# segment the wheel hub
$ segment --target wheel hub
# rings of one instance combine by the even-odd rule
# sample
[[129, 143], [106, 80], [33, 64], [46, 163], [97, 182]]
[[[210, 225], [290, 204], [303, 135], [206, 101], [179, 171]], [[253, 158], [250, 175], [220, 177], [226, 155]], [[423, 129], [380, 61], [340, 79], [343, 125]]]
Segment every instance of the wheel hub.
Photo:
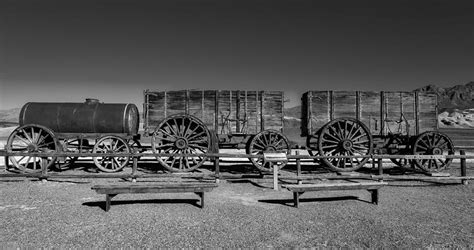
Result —
[[187, 148], [188, 142], [185, 138], [179, 138], [175, 141], [174, 145], [175, 143], [176, 148], [180, 149], [184, 149]]
[[353, 145], [352, 141], [348, 140], [344, 140], [341, 142], [341, 146], [344, 150], [348, 151], [352, 149]]
[[29, 144], [27, 147], [28, 152], [34, 152], [38, 151], [38, 149], [37, 145], [33, 144]]
[[435, 155], [441, 155], [443, 152], [443, 150], [439, 148], [433, 148], [432, 150], [432, 154]]
[[273, 146], [268, 146], [265, 148], [265, 152], [274, 152], [278, 150]]

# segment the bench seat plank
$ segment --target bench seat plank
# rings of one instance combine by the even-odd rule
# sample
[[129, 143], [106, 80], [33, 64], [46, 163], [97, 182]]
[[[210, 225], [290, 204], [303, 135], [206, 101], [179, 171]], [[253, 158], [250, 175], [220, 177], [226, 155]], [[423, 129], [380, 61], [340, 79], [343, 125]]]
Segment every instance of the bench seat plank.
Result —
[[201, 199], [201, 208], [205, 207], [204, 206], [204, 192], [209, 192], [218, 185], [214, 183], [180, 183], [162, 184], [164, 183], [156, 184], [118, 184], [100, 185], [96, 185], [91, 188], [100, 194], [106, 194], [106, 206], [105, 210], [108, 211], [110, 208], [111, 203], [111, 199], [118, 194], [133, 193], [181, 193], [192, 192], [197, 194]]
[[341, 190], [354, 190], [363, 189], [368, 190], [371, 194], [372, 204], [378, 204], [379, 189], [389, 184], [385, 182], [363, 182], [361, 183], [330, 183], [308, 184], [295, 184], [283, 185], [283, 187], [288, 189], [288, 190], [293, 192], [294, 205], [297, 209], [299, 206], [299, 199], [301, 195], [305, 192], [314, 191], [322, 191], [326, 190], [330, 191]]
[[298, 192], [312, 191], [335, 190], [346, 190], [365, 189], [369, 190], [370, 189], [378, 189], [388, 184], [385, 182], [368, 182], [366, 183], [331, 183], [309, 184], [297, 184], [283, 185], [283, 187], [291, 191]]
[[216, 184], [209, 183], [198, 184], [142, 184], [126, 184], [100, 185], [96, 185], [91, 188], [101, 194], [110, 194], [133, 193], [169, 193], [192, 192], [209, 192], [218, 185]]

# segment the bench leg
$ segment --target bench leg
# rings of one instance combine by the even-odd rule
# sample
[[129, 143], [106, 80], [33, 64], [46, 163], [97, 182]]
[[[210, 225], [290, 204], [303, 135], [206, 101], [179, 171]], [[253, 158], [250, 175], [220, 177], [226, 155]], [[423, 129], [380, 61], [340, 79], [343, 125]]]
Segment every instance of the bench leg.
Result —
[[111, 203], [111, 199], [115, 196], [117, 195], [115, 194], [106, 194], [106, 205], [105, 210], [106, 212], [110, 210]]
[[378, 194], [379, 190], [377, 189], [373, 189], [375, 190], [369, 190], [371, 194], [372, 203], [376, 205], [378, 205], [379, 199], [379, 192]]
[[196, 194], [200, 197], [201, 201], [200, 205], [201, 209], [204, 208], [204, 192], [196, 192]]
[[303, 193], [297, 192], [293, 192], [294, 203], [294, 207], [298, 208], [299, 206], [299, 196]]

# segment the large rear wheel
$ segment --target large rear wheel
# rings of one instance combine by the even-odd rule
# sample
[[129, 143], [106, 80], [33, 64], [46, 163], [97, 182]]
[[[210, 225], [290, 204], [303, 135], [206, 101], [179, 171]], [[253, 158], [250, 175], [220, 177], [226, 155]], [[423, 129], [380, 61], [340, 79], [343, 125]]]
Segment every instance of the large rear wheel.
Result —
[[[323, 161], [330, 169], [339, 172], [343, 172], [354, 171], [364, 166], [369, 159], [369, 158], [356, 157], [359, 156], [370, 155], [373, 151], [372, 137], [368, 129], [364, 124], [357, 120], [352, 118], [339, 118], [331, 121], [324, 126], [319, 137], [318, 149], [321, 156], [330, 156], [335, 158], [324, 158]], [[339, 156], [356, 156], [348, 158], [338, 157]]]
[[[209, 131], [205, 125], [198, 119], [189, 115], [175, 115], [170, 117], [169, 117], [159, 124], [155, 130], [152, 137], [152, 149], [154, 154], [172, 154], [169, 156], [156, 156], [156, 157], [160, 164], [168, 170], [174, 172], [186, 172], [195, 170], [203, 164], [207, 159], [206, 155], [205, 157], [200, 155], [208, 153], [212, 150], [211, 143], [211, 136]], [[191, 154], [194, 156], [183, 156], [187, 154]]]
[[[58, 145], [56, 138], [51, 130], [41, 125], [24, 125], [14, 130], [10, 135], [7, 141], [5, 148], [7, 152], [37, 153], [53, 153], [57, 151]], [[32, 173], [40, 172], [43, 166], [47, 168], [54, 164], [56, 157], [47, 157], [25, 156], [9, 156], [8, 159], [16, 168], [23, 172]]]

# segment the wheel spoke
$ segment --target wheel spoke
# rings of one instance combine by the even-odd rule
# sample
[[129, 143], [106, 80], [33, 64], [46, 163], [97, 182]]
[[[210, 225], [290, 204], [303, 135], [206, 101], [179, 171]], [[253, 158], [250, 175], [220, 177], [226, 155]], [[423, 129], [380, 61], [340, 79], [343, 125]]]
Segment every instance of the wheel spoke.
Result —
[[184, 158], [185, 162], [185, 165], [188, 170], [190, 167], [188, 157], [186, 157]]
[[328, 142], [336, 145], [339, 144], [339, 141], [328, 140], [327, 138], [321, 138], [322, 142]]
[[356, 124], [351, 124], [350, 127], [351, 127], [347, 135], [346, 139], [352, 140], [350, 139], [354, 136], [353, 131], [356, 126], [354, 125]]
[[336, 145], [329, 145], [325, 146], [322, 146], [323, 149], [335, 148], [338, 146]]
[[335, 139], [339, 141], [343, 139], [336, 129], [337, 128], [335, 128], [332, 126], [330, 126], [328, 132], [330, 132], [326, 134], [331, 135], [335, 138]]
[[[32, 127], [31, 127], [30, 131], [31, 129], [31, 134], [32, 142], [35, 143], [37, 142], [37, 138], [36, 135], [38, 135], [34, 132], [34, 128]], [[40, 131], [41, 133], [41, 128]]]
[[[425, 152], [429, 149], [428, 148], [420, 145], [417, 145], [416, 148], [417, 149], [419, 148], [423, 150], [423, 152]], [[418, 150], [416, 150], [417, 151], [418, 153]]]
[[367, 134], [363, 133], [362, 132], [359, 136], [351, 138], [350, 140], [354, 142], [359, 140], [361, 138], [365, 136], [367, 136]]
[[168, 144], [155, 145], [155, 148], [172, 147], [174, 144], [172, 143], [166, 143]]
[[33, 141], [29, 134], [27, 133], [25, 129], [20, 130], [22, 131], [25, 136], [29, 141], [29, 143], [33, 143]]
[[205, 135], [207, 134], [203, 131], [204, 132], [201, 132], [197, 134], [195, 134], [187, 138], [188, 140], [188, 141], [198, 137], [201, 136]]
[[438, 168], [439, 170], [439, 164], [438, 166], [437, 160], [433, 160], [434, 164], [437, 170]]
[[36, 140], [35, 144], [36, 143], [38, 145], [39, 145], [46, 139], [47, 135], [45, 136], [44, 137], [41, 133]]
[[184, 120], [183, 118], [183, 133], [182, 131], [183, 137], [187, 137], [187, 134], [189, 129], [191, 125], [191, 121], [187, 124], [185, 126]]
[[[187, 138], [191, 135], [195, 133], [197, 129], [201, 128], [200, 127], [198, 124], [194, 129], [190, 130], [187, 130], [191, 132], [188, 133], [187, 131], [186, 134], [185, 133], [184, 137]], [[189, 127], [191, 127], [190, 125]]]
[[264, 142], [263, 142], [261, 138], [259, 137], [261, 136], [256, 136], [258, 137], [255, 137], [258, 141], [262, 143], [261, 145], [264, 147], [265, 147], [268, 145]]
[[337, 130], [341, 137], [341, 139], [345, 139], [345, 137], [343, 129], [341, 127], [340, 122], [335, 123], [337, 124], [337, 129], [339, 130]]
[[[163, 127], [165, 128], [160, 128], [157, 132], [156, 134], [162, 133], [162, 134], [171, 138], [174, 140], [178, 139], [177, 138], [176, 136], [171, 134], [171, 133], [166, 130], [167, 127]], [[155, 135], [155, 137], [167, 140], [171, 140], [169, 139], [168, 139], [161, 137]]]
[[447, 147], [449, 143], [449, 141], [447, 141], [443, 142], [440, 146], [439, 144], [439, 148], [445, 149], [449, 149], [451, 148]]
[[[170, 134], [171, 133], [175, 136], [179, 136], [178, 132], [177, 132], [173, 126], [169, 121], [169, 120], [165, 122], [165, 125], [169, 125], [164, 128], [168, 128], [170, 130]], [[173, 123], [175, 123], [175, 121], [173, 118]]]
[[17, 138], [23, 142], [27, 145], [31, 144], [30, 143], [29, 141], [28, 143], [27, 138], [25, 141], [25, 138], [21, 138], [17, 133], [14, 137], [15, 138]]
[[418, 141], [423, 144], [428, 148], [431, 148], [431, 145], [429, 145], [423, 140]]

